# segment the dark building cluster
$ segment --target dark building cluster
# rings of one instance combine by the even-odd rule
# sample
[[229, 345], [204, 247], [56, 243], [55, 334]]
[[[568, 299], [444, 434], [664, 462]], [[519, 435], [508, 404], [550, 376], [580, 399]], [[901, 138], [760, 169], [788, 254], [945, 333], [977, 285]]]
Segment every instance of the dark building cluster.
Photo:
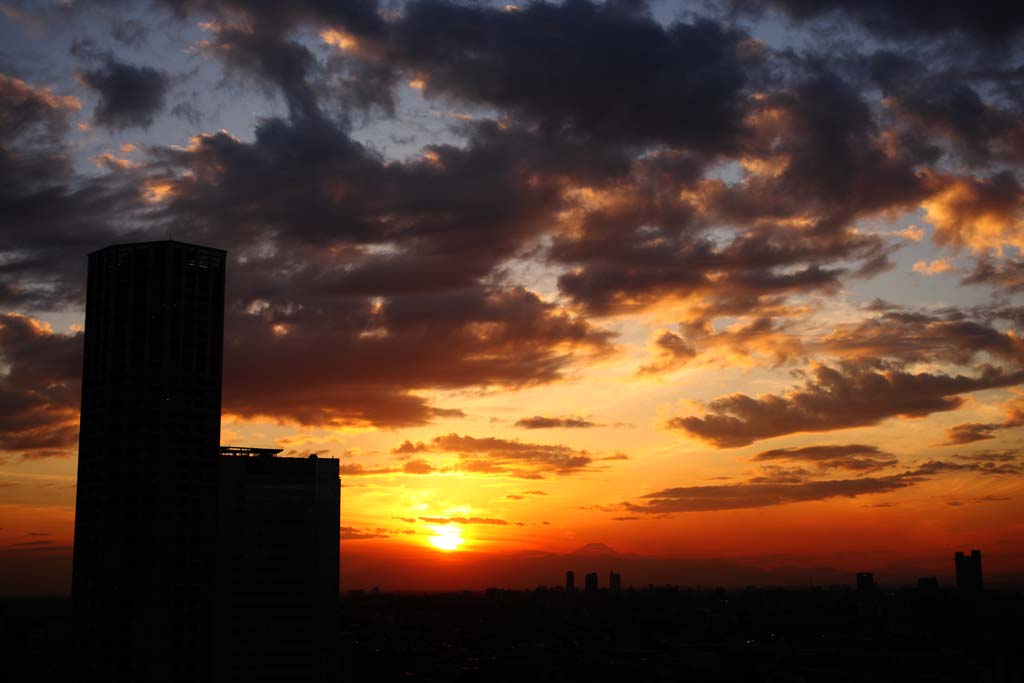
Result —
[[219, 448], [225, 288], [225, 251], [167, 240], [111, 246], [89, 255], [78, 479], [72, 587], [76, 681], [333, 681], [337, 647], [332, 634], [338, 583], [339, 489], [337, 460], [277, 458], [278, 450]]
[[[597, 572], [592, 572], [585, 575], [585, 592], [589, 594], [600, 592], [599, 579]], [[610, 572], [608, 586], [608, 590], [612, 592], [619, 592], [621, 589], [621, 575], [616, 572]], [[566, 572], [565, 591], [571, 593], [576, 591], [575, 582], [575, 572], [571, 570]]]

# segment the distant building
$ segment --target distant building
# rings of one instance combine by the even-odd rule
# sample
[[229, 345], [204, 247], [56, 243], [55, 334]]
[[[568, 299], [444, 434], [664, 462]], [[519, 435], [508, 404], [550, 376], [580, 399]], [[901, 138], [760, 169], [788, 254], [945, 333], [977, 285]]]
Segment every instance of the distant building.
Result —
[[575, 592], [575, 577], [574, 572], [570, 570], [566, 572], [565, 586], [566, 592]]
[[956, 581], [958, 590], [969, 592], [974, 592], [983, 590], [981, 550], [972, 550], [969, 556], [962, 552], [955, 552]]
[[113, 245], [88, 255], [88, 266], [72, 588], [77, 681], [209, 681], [216, 518], [217, 453], [220, 431], [225, 269], [225, 251], [173, 241]]
[[621, 575], [616, 572], [611, 572], [609, 576], [609, 588], [611, 592], [619, 592], [621, 589]]
[[219, 520], [217, 566], [215, 681], [247, 682], [272, 681], [309, 682], [334, 681], [337, 677], [337, 613], [339, 530], [339, 465], [336, 459], [274, 457], [280, 450], [222, 447], [219, 465]]
[[588, 573], [585, 577], [585, 592], [589, 593], [593, 593], [598, 591], [598, 577], [597, 573]]
[[939, 587], [939, 583], [937, 577], [920, 577], [917, 582], [918, 590], [932, 592], [937, 591]]
[[858, 591], [869, 591], [874, 590], [875, 586], [873, 573], [869, 572], [858, 572], [856, 575], [856, 585]]

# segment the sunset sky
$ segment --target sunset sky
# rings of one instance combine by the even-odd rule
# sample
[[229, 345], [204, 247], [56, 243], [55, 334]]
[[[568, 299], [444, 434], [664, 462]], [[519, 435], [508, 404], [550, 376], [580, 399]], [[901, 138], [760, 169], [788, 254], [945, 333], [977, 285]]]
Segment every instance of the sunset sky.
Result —
[[1024, 14], [1013, 3], [856, 0], [472, 2], [440, 0], [198, 0], [18, 2], [0, 4], [0, 594], [68, 591], [73, 525], [86, 254], [111, 243], [171, 238], [228, 250], [222, 442], [339, 458], [342, 472], [341, 587], [426, 588], [536, 585], [522, 564], [548, 559], [555, 584], [574, 550], [660, 560], [718, 560], [765, 569], [791, 566], [949, 575], [953, 550], [983, 549], [987, 576], [1024, 573], [1024, 255]]

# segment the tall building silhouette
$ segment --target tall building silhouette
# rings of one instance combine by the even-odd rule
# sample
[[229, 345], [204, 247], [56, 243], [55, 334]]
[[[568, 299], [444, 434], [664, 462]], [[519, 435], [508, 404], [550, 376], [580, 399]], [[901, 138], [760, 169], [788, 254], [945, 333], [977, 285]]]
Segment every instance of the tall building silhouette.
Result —
[[975, 592], [983, 590], [981, 550], [972, 550], [969, 556], [961, 552], [955, 552], [956, 581], [958, 590], [969, 592]]
[[567, 592], [575, 592], [575, 577], [574, 572], [571, 570], [566, 572], [566, 580], [565, 587]]
[[220, 426], [225, 267], [225, 251], [173, 241], [114, 245], [89, 254], [72, 590], [78, 662], [77, 681], [197, 681], [210, 679], [217, 466]]
[[240, 448], [221, 448], [218, 523], [215, 682], [255, 683], [262, 681], [316, 682], [337, 680], [337, 614], [339, 530], [339, 465], [337, 459], [274, 457], [280, 450]]
[[873, 573], [869, 572], [858, 572], [856, 575], [856, 582], [857, 590], [862, 591], [869, 591], [874, 590], [875, 586]]
[[588, 573], [585, 577], [585, 593], [593, 593], [598, 591], [598, 577], [597, 573]]
[[609, 590], [612, 592], [621, 592], [621, 574], [616, 572], [610, 572], [609, 577]]

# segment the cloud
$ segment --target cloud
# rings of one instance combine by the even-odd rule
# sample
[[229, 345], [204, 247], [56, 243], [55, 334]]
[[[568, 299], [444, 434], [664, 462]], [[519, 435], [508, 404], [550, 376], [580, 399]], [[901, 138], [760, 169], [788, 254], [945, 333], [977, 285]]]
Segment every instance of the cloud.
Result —
[[[488, 105], [547, 130], [604, 144], [613, 141], [641, 144], [657, 143], [718, 151], [734, 148], [741, 130], [745, 74], [740, 43], [746, 36], [709, 21], [677, 22], [665, 28], [643, 10], [620, 3], [571, 2], [562, 4], [532, 3], [513, 13], [497, 7], [463, 5], [429, 0], [409, 3], [400, 18], [391, 25], [389, 55], [397, 65], [419, 75], [425, 97], [444, 97]], [[608, 60], [606, 48], [615, 45], [615, 59]]]
[[894, 416], [922, 417], [932, 413], [955, 410], [963, 404], [962, 394], [979, 390], [1011, 386], [1024, 381], [1024, 373], [985, 366], [976, 377], [923, 372], [912, 373], [884, 363], [864, 361], [843, 363], [837, 368], [820, 365], [812, 368], [811, 375], [803, 385], [781, 395], [771, 394], [754, 397], [738, 393], [709, 402], [707, 416], [672, 417], [667, 424], [669, 428], [682, 430], [720, 448], [744, 446], [757, 440], [799, 432], [817, 432], [872, 425]]
[[994, 433], [999, 427], [999, 425], [990, 423], [966, 423], [957, 425], [946, 430], [946, 442], [942, 445], [959, 445], [996, 438]]
[[[562, 445], [537, 444], [491, 437], [479, 438], [452, 433], [436, 437], [426, 444], [421, 443], [413, 447], [416, 452], [432, 452], [456, 454], [460, 460], [446, 469], [453, 471], [462, 471], [529, 479], [539, 479], [550, 474], [564, 475], [587, 470], [596, 459], [589, 452]], [[524, 494], [543, 495], [536, 491], [529, 491]], [[405, 444], [396, 449], [401, 451]]]
[[452, 524], [477, 525], [498, 525], [503, 526], [511, 524], [508, 521], [494, 518], [470, 517], [419, 517], [420, 520], [431, 524], [437, 524], [441, 525]]
[[935, 227], [933, 238], [936, 243], [956, 247], [966, 247], [983, 254], [991, 250], [999, 252], [1006, 246], [1024, 247], [1024, 190], [1013, 173], [1004, 170], [988, 178], [976, 177], [960, 177], [947, 179], [942, 190], [922, 203], [928, 221]]
[[1019, 427], [1024, 425], [1024, 399], [1016, 398], [1005, 403], [1003, 407], [1006, 414], [1005, 420], [1000, 423], [967, 423], [956, 425], [946, 430], [946, 441], [943, 445], [960, 445], [995, 438], [997, 431]]
[[1004, 45], [1024, 29], [1024, 22], [1013, 3], [989, 2], [980, 7], [969, 3], [954, 2], [938, 5], [927, 2], [913, 2], [893, 3], [882, 0], [826, 0], [822, 2], [807, 2], [803, 0], [771, 0], [767, 3], [750, 0], [731, 0], [730, 4], [737, 10], [759, 13], [767, 6], [779, 9], [794, 20], [808, 21], [840, 12], [866, 29], [886, 38], [905, 39], [924, 37], [941, 37], [957, 34], [967, 37], [981, 47]]
[[930, 262], [922, 260], [915, 262], [913, 266], [913, 272], [920, 273], [926, 275], [934, 275], [954, 271], [955, 267], [946, 259], [937, 259]]
[[529, 429], [568, 428], [587, 428], [599, 426], [599, 424], [579, 417], [556, 417], [534, 416], [533, 417], [521, 418], [514, 423], [514, 426]]
[[49, 88], [34, 86], [18, 78], [0, 74], [0, 143], [7, 144], [30, 134], [42, 132], [52, 134], [61, 130], [67, 125], [69, 116], [81, 109], [81, 102], [73, 96], [60, 96], [53, 94]]
[[796, 483], [756, 483], [748, 482], [726, 485], [682, 487], [665, 489], [644, 495], [640, 504], [626, 503], [625, 508], [632, 512], [651, 514], [686, 512], [698, 512], [765, 507], [800, 502], [825, 500], [838, 497], [854, 498], [858, 496], [892, 492], [915, 484], [914, 479], [899, 475], [884, 477], [869, 477], [839, 480], [807, 481]]
[[871, 472], [897, 464], [898, 460], [890, 454], [880, 450], [877, 446], [861, 444], [848, 444], [844, 445], [825, 445], [767, 450], [756, 454], [751, 460], [759, 462], [780, 460], [810, 463], [822, 469], [843, 469], [853, 471]]
[[1013, 451], [983, 451], [978, 453], [954, 456], [955, 460], [951, 461], [940, 461], [936, 460], [923, 462], [908, 472], [908, 476], [931, 476], [954, 472], [969, 472], [990, 475], [1019, 475], [1024, 472], [1018, 453]]
[[134, 172], [120, 172], [97, 176], [76, 174], [64, 137], [72, 117], [82, 107], [75, 97], [55, 95], [51, 90], [0, 74], [0, 177], [4, 181], [0, 198], [0, 215], [4, 215], [4, 230], [0, 232], [0, 253], [3, 265], [0, 269], [0, 308], [7, 310], [37, 311], [58, 310], [81, 305], [84, 292], [85, 253], [120, 235], [121, 239], [132, 238], [132, 221], [140, 216], [139, 189], [133, 184]]
[[681, 335], [668, 330], [662, 330], [654, 341], [657, 357], [655, 361], [640, 368], [638, 374], [643, 375], [656, 374], [671, 371], [683, 366], [691, 359], [697, 355], [696, 351], [691, 347]]
[[880, 315], [855, 322], [836, 324], [832, 330], [815, 342], [805, 342], [791, 353], [811, 351], [823, 352], [842, 358], [887, 358], [902, 361], [942, 362], [964, 365], [984, 356], [1018, 366], [1024, 363], [1024, 347], [1016, 334], [1001, 330], [995, 323], [995, 316], [985, 311], [965, 311], [954, 308], [947, 308], [940, 311], [915, 310], [896, 307], [885, 311]]
[[[911, 57], [912, 53], [882, 50], [868, 58], [872, 77], [883, 89], [887, 113], [894, 116], [905, 131], [927, 132], [936, 143], [949, 145], [960, 161], [970, 167], [983, 167], [995, 161], [1018, 162], [1024, 159], [1024, 123], [1021, 119], [1021, 102], [1012, 98], [985, 97], [965, 77], [962, 71], [946, 68], [933, 71]], [[1010, 74], [1000, 74], [996, 67], [988, 77], [996, 83], [1013, 78]]]
[[342, 526], [340, 529], [340, 540], [360, 540], [382, 538], [387, 538], [391, 536], [386, 529], [361, 529], [349, 526]]
[[908, 147], [892, 145], [879, 128], [868, 105], [853, 84], [820, 69], [788, 89], [753, 98], [745, 119], [749, 133], [735, 156], [745, 171], [737, 183], [706, 176], [707, 160], [677, 151], [651, 155], [635, 162], [628, 184], [620, 184], [614, 193], [603, 191], [584, 196], [571, 229], [556, 238], [551, 253], [552, 260], [571, 269], [558, 279], [562, 292], [596, 314], [635, 310], [665, 299], [699, 302], [711, 315], [751, 314], [780, 303], [788, 296], [837, 292], [843, 277], [868, 277], [891, 267], [889, 257], [895, 246], [881, 236], [855, 230], [850, 225], [859, 218], [914, 207], [933, 191], [934, 181], [917, 168], [923, 159]]
[[167, 73], [150, 67], [130, 65], [108, 54], [101, 65], [95, 69], [80, 71], [79, 76], [80, 81], [95, 92], [100, 98], [94, 113], [94, 122], [113, 130], [120, 130], [131, 127], [148, 128], [164, 107], [171, 80]]
[[[626, 502], [620, 506], [628, 512], [655, 515], [688, 512], [700, 512], [767, 507], [803, 502], [855, 497], [898, 491], [918, 484], [932, 477], [953, 473], [968, 472], [991, 476], [1018, 475], [1023, 471], [1016, 451], [992, 451], [956, 456], [950, 460], [925, 462], [901, 473], [887, 476], [868, 476], [846, 479], [813, 479], [806, 473], [769, 470], [767, 476], [759, 476], [734, 484], [676, 487], [659, 490], [642, 496], [639, 502]], [[828, 447], [812, 447], [805, 449], [786, 449], [806, 460], [819, 463], [829, 457]], [[876, 452], [873, 446], [849, 445], [830, 447], [841, 452], [838, 458], [847, 459], [850, 453]], [[889, 507], [891, 503], [875, 503], [869, 507]], [[781, 450], [766, 453], [787, 453]]]
[[417, 458], [408, 461], [403, 464], [402, 471], [409, 474], [428, 474], [437, 471], [435, 467], [429, 462], [421, 458]]
[[372, 468], [368, 468], [361, 464], [357, 463], [343, 463], [339, 465], [339, 473], [341, 477], [350, 476], [369, 476], [398, 473], [401, 469], [392, 467]]
[[[268, 310], [252, 316], [236, 310], [229, 315], [224, 398], [225, 411], [246, 417], [267, 416], [309, 424], [408, 426], [458, 414], [432, 406], [423, 398], [411, 393], [413, 389], [488, 386], [518, 387], [555, 382], [575, 360], [570, 349], [578, 349], [581, 356], [610, 352], [609, 335], [522, 289], [472, 289], [394, 296], [379, 304], [367, 298], [302, 295], [279, 284], [279, 297], [295, 297], [305, 305], [295, 310]], [[274, 385], [273, 396], [257, 389]], [[334, 350], [327, 358], [318, 351], [327, 348]]]
[[82, 333], [64, 334], [54, 332], [46, 325], [24, 315], [1, 313], [0, 318], [0, 359], [7, 369], [0, 377], [0, 450], [20, 454], [24, 459], [70, 454], [77, 441], [81, 367]]

